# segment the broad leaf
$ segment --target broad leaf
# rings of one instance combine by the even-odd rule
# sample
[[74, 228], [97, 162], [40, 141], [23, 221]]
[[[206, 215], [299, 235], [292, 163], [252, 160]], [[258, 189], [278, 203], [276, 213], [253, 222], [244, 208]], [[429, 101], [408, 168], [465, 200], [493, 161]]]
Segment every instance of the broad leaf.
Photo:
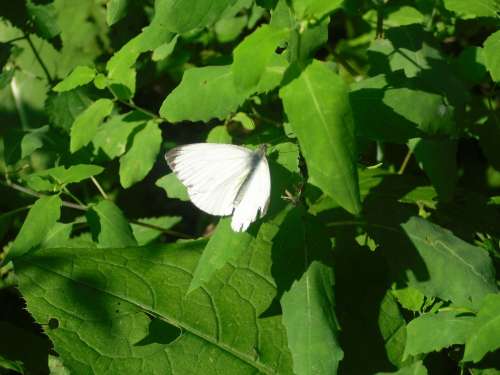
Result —
[[[291, 373], [291, 361], [286, 345], [286, 338], [279, 316], [260, 318], [260, 314], [266, 309], [275, 291], [269, 275], [270, 260], [268, 252], [256, 249], [234, 265], [227, 265], [208, 286], [185, 296], [205, 241], [191, 241], [157, 247], [106, 249], [47, 249], [19, 261], [17, 273], [21, 291], [27, 301], [28, 309], [39, 323], [57, 319], [58, 328], [46, 331], [66, 366], [76, 373], [84, 373], [89, 371], [118, 373], [193, 372], [193, 357], [202, 373], [215, 373], [222, 369], [239, 374], [270, 373]], [[43, 298], [38, 293], [44, 289]]]
[[[334, 278], [333, 271], [328, 261], [331, 245], [329, 238], [321, 228], [321, 224], [315, 220], [312, 216], [306, 215], [297, 208], [290, 212], [281, 226], [280, 232], [273, 241], [279, 252], [286, 253], [281, 255], [293, 258], [293, 265], [289, 271], [296, 278], [284, 293], [280, 300], [283, 313], [283, 323], [287, 332], [288, 344], [294, 363], [294, 372], [298, 374], [336, 374], [339, 364], [343, 357], [343, 352], [339, 344], [338, 335], [339, 328], [335, 315], [335, 305], [333, 292]], [[295, 275], [293, 274], [297, 264], [300, 271]]]
[[87, 164], [77, 164], [79, 165], [70, 166], [68, 169], [62, 166], [48, 169], [37, 173], [36, 176], [49, 176], [53, 178], [57, 183], [63, 185], [71, 183], [76, 183], [95, 175], [100, 174], [104, 169], [103, 167], [95, 165]]
[[11, 259], [19, 256], [29, 251], [43, 241], [47, 233], [54, 225], [60, 216], [60, 211], [62, 202], [58, 195], [51, 196], [45, 196], [38, 199], [29, 211], [21, 229], [14, 241], [6, 257], [5, 262]]
[[398, 367], [403, 367], [403, 356], [407, 334], [406, 329], [406, 322], [395, 299], [389, 291], [384, 297], [380, 305], [378, 317], [378, 323], [382, 337], [384, 340], [387, 355], [392, 364]]
[[127, 188], [140, 181], [149, 173], [155, 162], [159, 153], [162, 140], [161, 131], [156, 122], [150, 121], [141, 129], [134, 136], [132, 145], [128, 151], [120, 159], [120, 182], [123, 187]]
[[[481, 248], [471, 245], [457, 237], [447, 230], [418, 217], [413, 217], [401, 226], [413, 244], [421, 259], [422, 265], [413, 264], [414, 269], [406, 272], [410, 285], [422, 291], [425, 295], [438, 297], [446, 301], [450, 301], [457, 306], [478, 309], [483, 299], [487, 294], [497, 292], [497, 287], [495, 283], [494, 271], [491, 260], [487, 252]], [[424, 279], [422, 272], [426, 271], [427, 275]], [[421, 269], [425, 264], [425, 270]], [[453, 275], [452, 281], [449, 276]]]
[[481, 360], [485, 354], [491, 351], [492, 352], [500, 348], [500, 293], [492, 294], [485, 297], [476, 318], [474, 319], [472, 328], [470, 333], [467, 337], [465, 344], [465, 351], [463, 360], [477, 362]]
[[161, 9], [157, 17], [166, 25], [168, 30], [179, 33], [183, 33], [210, 25], [215, 22], [228, 7], [234, 4], [236, 0], [156, 0], [157, 9]]
[[95, 69], [85, 66], [78, 66], [62, 81], [57, 84], [53, 89], [54, 91], [59, 92], [69, 91], [75, 88], [86, 84], [92, 81], [95, 77], [96, 73]]
[[60, 247], [65, 246], [70, 239], [71, 231], [72, 233], [73, 223], [63, 223], [57, 222], [47, 233], [40, 246], [43, 248], [49, 248]]
[[256, 30], [242, 41], [233, 51], [234, 59], [232, 66], [233, 77], [236, 87], [240, 90], [246, 92], [255, 88], [261, 79], [265, 71], [266, 66], [270, 63], [276, 49], [281, 41], [285, 39], [290, 32], [287, 28], [282, 29], [274, 28], [269, 25], [263, 25]]
[[167, 97], [163, 103], [160, 110], [160, 115], [170, 122], [177, 122], [186, 120], [193, 121], [202, 121], [206, 122], [214, 118], [223, 119], [236, 110], [245, 101], [247, 94], [236, 89], [231, 66], [227, 66], [212, 66], [190, 69], [185, 72], [181, 82]]
[[87, 213], [87, 218], [93, 237], [98, 243], [99, 247], [103, 248], [112, 247], [124, 247], [137, 245], [130, 226], [120, 209], [112, 202], [108, 200], [103, 200], [91, 208]]
[[357, 157], [354, 125], [346, 86], [342, 80], [323, 63], [314, 60], [284, 87], [280, 91], [286, 113], [293, 129], [299, 141], [300, 147], [306, 161], [311, 182], [335, 200], [344, 208], [352, 213], [359, 213], [361, 209], [356, 165]]
[[499, 82], [500, 80], [500, 52], [499, 54], [500, 46], [500, 31], [497, 31], [488, 37], [484, 43], [484, 50], [485, 62], [486, 66], [492, 77], [494, 81]]
[[28, 0], [26, 5], [28, 13], [30, 17], [34, 24], [37, 34], [46, 39], [49, 40], [61, 33], [61, 30], [58, 24], [57, 19], [57, 11], [55, 5], [52, 3], [40, 4], [36, 4], [30, 0]]
[[96, 134], [99, 126], [105, 117], [106, 117], [113, 111], [113, 101], [106, 99], [99, 99], [92, 104], [76, 118], [71, 128], [71, 132], [70, 151], [73, 153], [77, 151], [88, 144]]
[[215, 273], [229, 262], [234, 262], [244, 251], [248, 251], [254, 237], [250, 234], [246, 232], [234, 232], [230, 227], [231, 218], [222, 218], [206, 246], [205, 247], [193, 275], [188, 291], [189, 293], [203, 285], [207, 284]]
[[87, 108], [93, 103], [82, 89], [77, 89], [72, 91], [49, 95], [46, 102], [46, 110], [49, 118], [53, 125], [62, 129], [69, 133], [72, 125], [77, 117]]
[[224, 125], [221, 125], [213, 127], [207, 136], [206, 142], [209, 143], [222, 143], [231, 144], [232, 142], [232, 138], [228, 131], [226, 126]]
[[177, 178], [174, 173], [169, 173], [156, 181], [156, 186], [160, 187], [160, 188], [164, 189], [168, 197], [168, 198], [177, 199], [188, 202], [189, 198], [186, 187]]
[[463, 344], [472, 332], [471, 330], [473, 326], [474, 318], [469, 315], [463, 315], [463, 313], [451, 311], [444, 311], [436, 313], [428, 313], [420, 316], [410, 321], [407, 327], [407, 338], [405, 352], [405, 356], [431, 352], [434, 351], [439, 351], [452, 345]]
[[497, 17], [500, 10], [500, 4], [495, 0], [476, 0], [472, 1], [466, 0], [444, 0], [444, 5], [447, 9], [456, 13], [460, 16], [464, 18], [485, 17]]
[[178, 216], [164, 216], [160, 217], [155, 217], [138, 219], [137, 221], [147, 225], [141, 225], [136, 223], [132, 223], [131, 226], [134, 236], [139, 246], [145, 245], [153, 241], [159, 237], [162, 233], [161, 229], [169, 230], [169, 229], [181, 221], [182, 218]]
[[292, 0], [291, 3], [293, 8], [295, 12], [296, 17], [300, 20], [309, 19], [320, 19], [329, 13], [341, 7], [342, 3], [342, 0]]

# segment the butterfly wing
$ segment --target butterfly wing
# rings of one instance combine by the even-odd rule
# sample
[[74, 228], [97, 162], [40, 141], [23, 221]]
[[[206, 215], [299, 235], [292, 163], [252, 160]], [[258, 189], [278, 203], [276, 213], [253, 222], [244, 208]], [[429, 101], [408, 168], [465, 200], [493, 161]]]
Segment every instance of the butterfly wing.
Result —
[[240, 191], [238, 195], [236, 205], [231, 222], [231, 226], [234, 231], [245, 231], [251, 223], [255, 221], [258, 215], [262, 218], [265, 214], [269, 205], [271, 184], [269, 168], [266, 157], [262, 155], [254, 169], [252, 170]]
[[235, 207], [235, 201], [239, 191], [252, 169], [253, 152], [243, 147], [226, 144], [195, 143], [174, 148], [165, 155], [166, 160], [170, 167], [179, 179], [186, 187], [191, 201], [200, 209], [210, 214], [221, 216], [230, 215]]

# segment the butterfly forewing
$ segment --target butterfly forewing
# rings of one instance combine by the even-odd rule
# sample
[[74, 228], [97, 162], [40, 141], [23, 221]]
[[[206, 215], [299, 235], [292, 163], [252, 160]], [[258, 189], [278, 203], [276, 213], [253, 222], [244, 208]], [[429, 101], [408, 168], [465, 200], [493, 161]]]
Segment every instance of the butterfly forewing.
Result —
[[186, 187], [191, 200], [198, 208], [212, 215], [229, 215], [233, 212], [235, 199], [241, 186], [251, 171], [252, 152], [245, 148], [234, 145], [199, 143], [174, 148], [165, 155], [168, 164], [180, 180]]

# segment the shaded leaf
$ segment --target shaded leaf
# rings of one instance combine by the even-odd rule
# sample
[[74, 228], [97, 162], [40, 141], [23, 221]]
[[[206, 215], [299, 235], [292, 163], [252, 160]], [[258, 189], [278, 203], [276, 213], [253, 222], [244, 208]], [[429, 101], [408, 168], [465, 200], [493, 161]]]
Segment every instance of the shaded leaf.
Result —
[[75, 90], [49, 95], [45, 104], [47, 113], [53, 125], [62, 129], [63, 129], [69, 133], [72, 125], [78, 116], [93, 103], [83, 90], [79, 89]]
[[125, 189], [140, 181], [147, 175], [153, 166], [157, 158], [162, 141], [161, 131], [156, 122], [150, 121], [134, 135], [132, 146], [120, 159], [120, 167], [119, 172], [121, 184]]
[[386, 351], [389, 359], [392, 364], [399, 368], [403, 366], [403, 355], [405, 348], [407, 332], [406, 331], [406, 322], [395, 299], [390, 292], [386, 294], [381, 302], [378, 317], [378, 323], [382, 337], [383, 337]]
[[107, 10], [106, 15], [106, 21], [109, 26], [113, 25], [121, 19], [126, 16], [129, 0], [110, 0], [106, 5]]
[[496, 17], [500, 11], [500, 4], [495, 0], [477, 0], [473, 1], [463, 0], [444, 0], [444, 5], [447, 9], [456, 13], [460, 16], [464, 18], [485, 17]]
[[293, 129], [299, 141], [300, 147], [306, 161], [311, 182], [337, 201], [344, 208], [352, 213], [359, 213], [361, 209], [356, 164], [357, 157], [354, 125], [346, 87], [342, 80], [324, 64], [315, 60], [310, 64], [294, 79], [279, 91], [282, 98], [286, 113]]
[[342, 0], [292, 0], [291, 3], [293, 8], [295, 12], [296, 17], [300, 20], [310, 18], [315, 19], [319, 19], [331, 12], [341, 7], [342, 3]]
[[[500, 80], [500, 53], [498, 52], [500, 49], [500, 31], [497, 31], [488, 37], [484, 43], [484, 52], [485, 62], [486, 66], [492, 77], [494, 81], [499, 82]], [[500, 12], [500, 5], [498, 5], [498, 12]]]
[[131, 223], [131, 227], [135, 238], [139, 246], [145, 245], [151, 242], [159, 237], [163, 233], [159, 228], [165, 229], [169, 229], [181, 221], [182, 218], [178, 216], [164, 216], [160, 217], [143, 218], [138, 219], [139, 222], [151, 225], [158, 227], [158, 229], [140, 225], [135, 223]]
[[87, 220], [91, 229], [93, 238], [98, 242], [99, 247], [104, 248], [112, 248], [110, 247], [120, 248], [130, 246], [136, 246], [137, 242], [134, 237], [130, 226], [120, 209], [112, 202], [108, 200], [103, 200], [91, 208], [87, 213]]
[[95, 135], [101, 122], [113, 111], [113, 100], [101, 98], [93, 103], [76, 118], [71, 128], [70, 151], [73, 153], [85, 146], [90, 142]]
[[57, 183], [62, 185], [79, 182], [90, 177], [101, 173], [104, 169], [103, 167], [95, 165], [87, 164], [79, 164], [77, 165], [71, 166], [68, 168], [63, 167], [63, 166], [52, 168], [36, 173], [37, 176], [49, 176], [55, 179]]
[[36, 4], [29, 0], [26, 3], [28, 14], [35, 26], [36, 31], [38, 35], [48, 40], [51, 39], [61, 33], [59, 25], [57, 21], [57, 9], [53, 3], [41, 4]]
[[423, 365], [422, 361], [418, 361], [414, 363], [404, 367], [395, 372], [380, 372], [375, 375], [390, 375], [388, 374], [397, 375], [427, 375], [428, 373], [427, 368]]

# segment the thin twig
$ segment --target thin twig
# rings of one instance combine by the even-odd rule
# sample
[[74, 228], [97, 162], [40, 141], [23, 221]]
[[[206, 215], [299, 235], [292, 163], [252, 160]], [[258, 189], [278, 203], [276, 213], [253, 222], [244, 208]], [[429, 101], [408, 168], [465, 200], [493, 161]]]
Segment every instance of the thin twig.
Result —
[[77, 197], [73, 194], [71, 192], [65, 185], [63, 188], [63, 192], [64, 192], [68, 195], [80, 205], [80, 206], [85, 207], [87, 206]]
[[163, 122], [163, 119], [154, 113], [146, 109], [140, 107], [135, 104], [132, 100], [126, 101], [119, 98], [118, 96], [111, 87], [108, 87], [109, 90], [117, 102], [118, 102], [131, 108], [143, 113], [150, 117]]
[[104, 199], [108, 199], [108, 197], [107, 195], [97, 180], [94, 176], [90, 176], [91, 180], [94, 184], [100, 193], [103, 197]]
[[163, 228], [152, 224], [142, 222], [135, 220], [129, 220], [130, 223], [145, 227], [152, 229], [154, 229], [169, 235], [176, 237], [187, 239], [192, 239], [195, 238], [186, 234], [168, 229]]
[[1, 43], [4, 43], [9, 44], [13, 43], [17, 41], [26, 39], [26, 36], [23, 36], [19, 37], [13, 38], [4, 42]]
[[52, 85], [53, 81], [52, 77], [49, 72], [46, 66], [41, 58], [32, 41], [29, 35], [30, 34], [25, 34], [25, 38], [30, 46], [31, 49], [34, 55], [44, 72], [47, 78], [50, 85]]
[[[4, 185], [9, 187], [13, 189], [24, 193], [28, 195], [40, 198], [41, 197], [47, 196], [47, 195], [40, 193], [12, 182], [0, 182]], [[83, 206], [84, 205], [75, 204], [71, 202], [68, 202], [63, 200], [62, 205], [69, 208], [77, 209], [83, 211], [87, 211], [87, 207]]]
[[398, 172], [398, 175], [402, 175], [404, 172], [411, 158], [413, 151], [409, 148], [407, 153], [404, 159]]
[[377, 8], [377, 20], [376, 35], [376, 39], [383, 39], [384, 37], [383, 23], [384, 19], [384, 3], [381, 3]]
[[360, 76], [363, 74], [355, 68], [346, 60], [332, 48], [329, 45], [327, 48], [328, 50], [339, 64], [352, 76], [355, 77]]

